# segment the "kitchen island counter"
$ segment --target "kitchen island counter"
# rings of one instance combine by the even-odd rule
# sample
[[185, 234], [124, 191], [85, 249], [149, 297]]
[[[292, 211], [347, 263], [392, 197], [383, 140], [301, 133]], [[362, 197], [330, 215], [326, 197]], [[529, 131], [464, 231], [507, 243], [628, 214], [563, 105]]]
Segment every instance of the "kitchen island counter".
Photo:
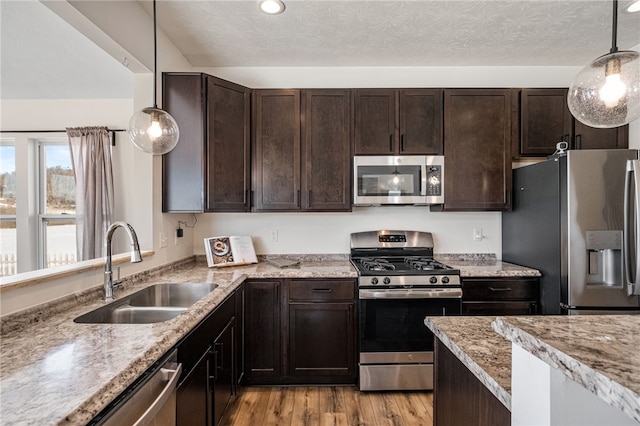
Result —
[[[603, 401], [626, 415], [630, 423], [636, 422], [640, 423], [640, 357], [637, 352], [640, 347], [640, 315], [583, 315], [581, 316], [498, 317], [492, 325], [495, 330], [528, 353], [549, 365], [553, 370], [558, 372], [580, 387], [583, 394], [577, 412], [564, 413], [561, 422], [571, 421], [581, 415], [579, 412], [598, 404], [598, 400]], [[551, 404], [571, 405], [559, 401], [565, 396], [557, 394], [558, 398], [551, 397]], [[530, 380], [523, 384], [527, 394], [523, 401], [528, 401], [530, 394]], [[560, 383], [568, 380], [552, 381], [551, 395]], [[517, 359], [514, 352], [514, 368], [518, 368]], [[575, 391], [564, 394], [572, 396], [580, 392]], [[551, 407], [551, 423], [555, 412]], [[599, 421], [590, 416], [591, 423]], [[516, 391], [514, 381], [514, 397]]]
[[5, 324], [4, 333], [0, 342], [0, 416], [3, 425], [31, 424], [44, 425], [62, 424], [69, 425], [82, 425], [88, 422], [155, 362], [174, 346], [247, 278], [356, 278], [356, 273], [347, 258], [321, 258], [303, 257], [298, 268], [279, 269], [265, 262], [249, 265], [214, 269], [201, 262], [190, 262], [144, 274], [115, 295], [120, 298], [150, 285], [160, 283], [201, 282], [216, 283], [218, 287], [179, 316], [169, 321], [151, 324], [77, 324], [72, 319], [106, 304], [100, 300], [82, 302], [80, 297], [73, 308], [48, 316], [45, 320], [25, 318], [23, 323], [38, 322], [18, 327], [20, 320], [3, 318], [3, 322], [13, 322], [13, 329]]
[[490, 316], [451, 316], [449, 317], [429, 317], [425, 318], [425, 324], [434, 334], [478, 379], [508, 410], [511, 406], [511, 343], [492, 329], [492, 323], [496, 317]]

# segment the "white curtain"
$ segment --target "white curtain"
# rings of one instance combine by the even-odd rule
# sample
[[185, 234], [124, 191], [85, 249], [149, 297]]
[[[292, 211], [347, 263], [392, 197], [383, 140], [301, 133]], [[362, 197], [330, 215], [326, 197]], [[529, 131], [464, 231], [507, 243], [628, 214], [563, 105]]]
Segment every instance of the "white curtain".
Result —
[[109, 133], [106, 127], [83, 127], [81, 128], [66, 128], [67, 132], [76, 184], [76, 205], [77, 253], [79, 261], [103, 257], [104, 238], [106, 231], [111, 223], [114, 205], [114, 192], [110, 140]]

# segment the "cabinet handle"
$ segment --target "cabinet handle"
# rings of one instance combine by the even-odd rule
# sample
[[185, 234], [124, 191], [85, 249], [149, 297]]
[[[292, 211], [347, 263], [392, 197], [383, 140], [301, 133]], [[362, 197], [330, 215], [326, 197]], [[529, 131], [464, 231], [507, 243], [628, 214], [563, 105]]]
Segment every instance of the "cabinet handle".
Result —
[[581, 134], [579, 134], [575, 136], [576, 144], [576, 148], [578, 149], [582, 149], [581, 138]]
[[296, 195], [296, 205], [299, 209], [300, 207], [300, 197], [301, 191], [299, 190], [297, 190]]
[[308, 208], [311, 204], [311, 196], [312, 192], [313, 191], [309, 190], [307, 192], [307, 201], [306, 205]]
[[279, 283], [276, 283], [275, 288], [274, 301], [274, 305], [278, 305], [279, 299]]
[[512, 289], [507, 287], [508, 288], [499, 288], [489, 287], [489, 290], [495, 292], [508, 291], [512, 291]]
[[330, 288], [315, 288], [311, 290], [313, 291], [311, 292], [320, 293], [330, 293], [334, 290]]
[[350, 325], [352, 324], [353, 310], [353, 305], [349, 304], [351, 305], [348, 305], [348, 325]]
[[404, 134], [402, 134], [401, 137], [401, 142], [400, 151], [403, 152], [404, 152], [405, 148], [404, 143]]
[[394, 151], [393, 142], [393, 135], [391, 134], [389, 138], [389, 142], [390, 152], [393, 152]]
[[[215, 371], [223, 369], [223, 364], [224, 358], [223, 356], [219, 358], [219, 354], [223, 354], [224, 353], [223, 348], [223, 343], [214, 343], [214, 355]], [[219, 350], [217, 349], [220, 348]]]

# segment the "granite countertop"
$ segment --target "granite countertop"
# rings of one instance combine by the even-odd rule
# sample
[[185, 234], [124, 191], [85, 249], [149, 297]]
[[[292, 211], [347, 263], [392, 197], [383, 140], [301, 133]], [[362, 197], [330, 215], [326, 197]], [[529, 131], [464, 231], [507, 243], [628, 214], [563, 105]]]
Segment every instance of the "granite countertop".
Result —
[[640, 315], [584, 315], [577, 316], [498, 317], [493, 324], [493, 328], [499, 333], [520, 346], [551, 366], [558, 369], [571, 379], [614, 407], [618, 408], [636, 421], [640, 423], [640, 358], [639, 354], [640, 342]]
[[[16, 314], [2, 318], [2, 337], [0, 341], [0, 414], [3, 424], [55, 424], [78, 425], [86, 423], [180, 340], [246, 279], [275, 278], [356, 278], [357, 273], [345, 255], [298, 255], [290, 257], [301, 261], [300, 267], [280, 269], [264, 261], [264, 256], [258, 264], [220, 268], [208, 268], [201, 255], [196, 262], [182, 262], [179, 266], [171, 265], [128, 281], [127, 287], [117, 293], [118, 298], [156, 283], [179, 282], [206, 282], [218, 284], [217, 288], [176, 318], [165, 322], [150, 324], [78, 324], [73, 322], [73, 318], [104, 305], [100, 299], [101, 289], [93, 288], [90, 298], [73, 297], [63, 302], [55, 301], [48, 306], [40, 307], [22, 315]], [[486, 258], [463, 257], [455, 255], [444, 262], [461, 269], [461, 276], [536, 276], [537, 271]], [[59, 313], [45, 314], [48, 309]]]
[[467, 277], [537, 277], [542, 276], [538, 270], [498, 260], [492, 255], [478, 255], [474, 256], [464, 255], [450, 255], [446, 254], [438, 255], [433, 256], [446, 265], [459, 269], [462, 278]]
[[98, 300], [81, 304], [45, 320], [5, 334], [0, 341], [0, 417], [4, 425], [24, 424], [43, 425], [61, 424], [70, 425], [84, 425], [182, 338], [247, 278], [328, 278], [355, 277], [356, 273], [348, 260], [311, 260], [301, 257], [300, 268], [279, 269], [264, 262], [258, 264], [214, 269], [201, 262], [187, 264], [177, 268], [170, 269], [118, 292], [117, 297], [122, 297], [152, 284], [172, 282], [206, 282], [218, 284], [217, 288], [176, 318], [165, 322], [150, 324], [79, 324], [72, 322], [74, 318], [105, 304]]
[[425, 324], [444, 345], [454, 354], [507, 409], [511, 410], [511, 343], [492, 329], [493, 316], [451, 316], [449, 317], [426, 317]]

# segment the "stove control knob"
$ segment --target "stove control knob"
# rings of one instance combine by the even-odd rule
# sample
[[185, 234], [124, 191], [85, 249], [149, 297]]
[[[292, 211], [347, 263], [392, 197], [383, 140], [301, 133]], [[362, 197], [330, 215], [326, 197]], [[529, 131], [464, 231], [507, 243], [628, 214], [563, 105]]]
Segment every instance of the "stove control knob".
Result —
[[377, 285], [378, 283], [378, 278], [375, 277], [371, 279], [371, 284], [373, 285]]
[[442, 277], [441, 281], [444, 285], [445, 284], [449, 283], [450, 279], [449, 281], [449, 277], [445, 276], [443, 277]]
[[383, 280], [383, 282], [385, 285], [389, 285], [391, 281], [389, 277], [385, 277]]
[[432, 284], [436, 284], [438, 280], [437, 281], [437, 277], [433, 276], [431, 278], [430, 276], [429, 282]]

